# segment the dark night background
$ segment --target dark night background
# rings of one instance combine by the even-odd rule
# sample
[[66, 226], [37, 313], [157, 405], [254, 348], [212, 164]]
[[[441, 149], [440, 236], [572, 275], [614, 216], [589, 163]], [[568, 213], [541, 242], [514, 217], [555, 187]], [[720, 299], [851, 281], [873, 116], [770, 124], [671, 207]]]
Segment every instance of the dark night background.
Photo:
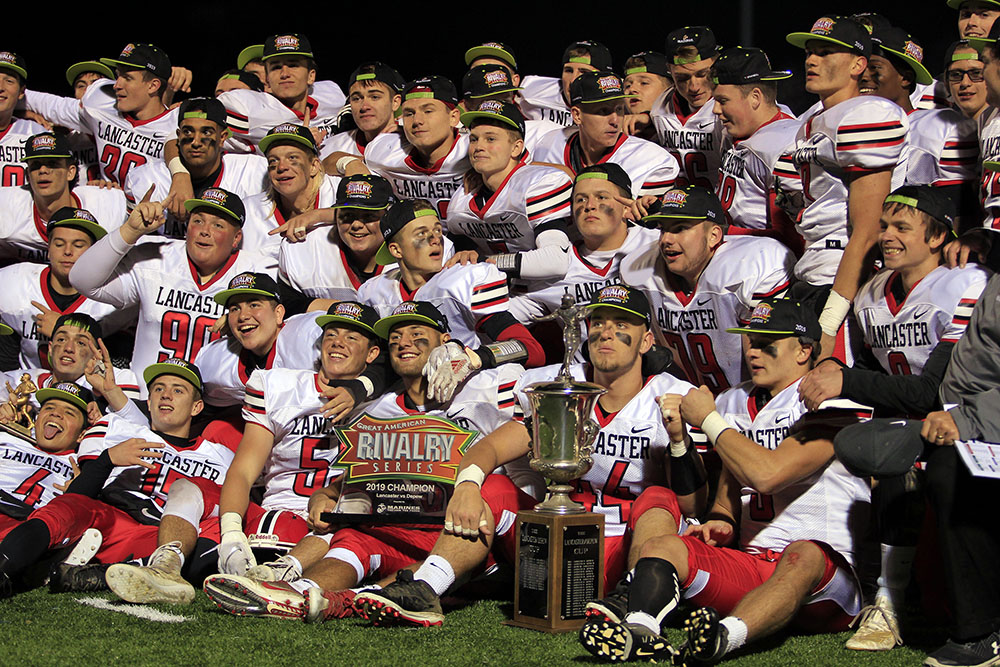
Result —
[[[808, 30], [820, 15], [876, 11], [910, 32], [925, 48], [925, 63], [933, 74], [941, 71], [941, 58], [949, 43], [957, 38], [957, 11], [947, 7], [945, 0], [920, 0], [909, 2], [793, 2], [789, 0], [696, 0], [685, 2], [573, 2], [569, 3], [514, 2], [304, 3], [182, 3], [94, 4], [90, 14], [75, 16], [68, 13], [44, 17], [44, 38], [25, 21], [11, 22], [1, 48], [21, 53], [28, 60], [29, 87], [70, 96], [64, 76], [66, 67], [80, 60], [116, 56], [128, 41], [151, 42], [165, 50], [175, 64], [194, 70], [194, 94], [211, 94], [218, 74], [235, 65], [239, 50], [276, 32], [301, 32], [311, 40], [321, 77], [343, 84], [354, 67], [363, 60], [380, 59], [394, 66], [407, 78], [433, 73], [449, 76], [458, 84], [464, 69], [463, 54], [468, 47], [489, 40], [503, 41], [513, 48], [521, 74], [558, 75], [563, 47], [578, 39], [593, 39], [609, 46], [619, 73], [627, 56], [645, 50], [663, 51], [664, 37], [670, 30], [688, 25], [710, 25], [722, 45], [757, 46], [767, 51], [775, 68], [791, 69], [797, 76], [781, 85], [780, 99], [800, 113], [816, 99], [802, 92], [802, 51], [784, 42], [785, 33]], [[23, 2], [13, 14], [30, 11]]]

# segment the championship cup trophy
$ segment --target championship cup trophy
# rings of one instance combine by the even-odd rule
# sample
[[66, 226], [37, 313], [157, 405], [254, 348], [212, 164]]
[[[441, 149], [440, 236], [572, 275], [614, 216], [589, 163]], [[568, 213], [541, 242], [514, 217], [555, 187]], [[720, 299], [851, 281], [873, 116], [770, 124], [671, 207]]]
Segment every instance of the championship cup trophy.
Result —
[[590, 512], [568, 497], [573, 488], [569, 483], [585, 474], [592, 467], [591, 446], [598, 432], [598, 425], [591, 419], [596, 401], [606, 390], [596, 384], [574, 380], [569, 368], [581, 343], [582, 322], [585, 316], [584, 306], [575, 304], [572, 297], [564, 295], [561, 307], [548, 319], [560, 319], [564, 328], [565, 354], [558, 380], [533, 384], [525, 390], [531, 405], [532, 456], [530, 466], [550, 481], [547, 499], [532, 510], [518, 512], [517, 520], [518, 550], [515, 569], [516, 587], [512, 625], [550, 632], [565, 632], [582, 627], [586, 602], [603, 597], [603, 538], [604, 516]]
[[35, 440], [33, 433], [34, 423], [33, 408], [31, 402], [31, 396], [38, 388], [32, 380], [29, 374], [25, 373], [21, 375], [20, 382], [16, 387], [12, 387], [9, 382], [5, 382], [9, 397], [6, 402], [13, 413], [13, 418], [5, 423], [0, 423], [0, 429], [34, 444]]

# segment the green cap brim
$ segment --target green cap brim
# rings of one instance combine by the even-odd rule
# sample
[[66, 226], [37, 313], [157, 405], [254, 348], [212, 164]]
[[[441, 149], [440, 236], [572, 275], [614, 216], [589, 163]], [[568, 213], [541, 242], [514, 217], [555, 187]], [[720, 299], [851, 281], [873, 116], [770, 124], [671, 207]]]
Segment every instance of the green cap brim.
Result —
[[922, 63], [905, 53], [882, 46], [882, 50], [892, 54], [905, 62], [914, 70], [916, 77], [916, 83], [923, 85], [928, 85], [934, 82], [933, 76]]
[[758, 329], [748, 326], [744, 327], [728, 328], [724, 330], [728, 333], [741, 334], [749, 334], [753, 333], [773, 335], [799, 336], [799, 333], [794, 331], [782, 331]]
[[627, 94], [623, 92], [623, 93], [611, 95], [597, 99], [582, 101], [573, 104], [573, 106], [577, 106], [589, 104], [595, 104], [612, 100], [634, 98], [638, 97], [638, 95], [632, 94]]
[[299, 56], [315, 60], [313, 53], [302, 51], [282, 51], [277, 53], [271, 54], [266, 56], [262, 55], [261, 60], [265, 62], [269, 59], [281, 56]]
[[237, 218], [233, 216], [232, 212], [216, 203], [200, 199], [189, 199], [184, 202], [184, 207], [188, 212], [192, 212], [196, 209], [201, 208], [210, 208], [215, 210], [222, 214], [225, 218], [242, 228], [242, 224]]
[[156, 363], [147, 367], [143, 372], [143, 379], [147, 386], [151, 384], [157, 377], [164, 375], [171, 375], [182, 378], [190, 383], [201, 392], [202, 386], [196, 375], [188, 369], [178, 365], [161, 363]]
[[995, 43], [996, 39], [971, 37], [967, 38], [969, 45], [973, 48], [980, 54], [982, 54], [983, 50], [988, 46]]
[[[952, 9], [959, 10], [963, 4], [970, 1], [968, 0], [947, 0], [947, 6]], [[1000, 2], [996, 2], [992, 0], [978, 0], [979, 2], [983, 2], [994, 6], [998, 9], [1000, 9]]]
[[356, 328], [372, 334], [372, 335], [379, 336], [378, 332], [373, 328], [363, 323], [356, 320], [336, 315], [324, 314], [316, 318], [316, 324], [322, 328], [331, 323], [337, 323]]
[[515, 122], [508, 118], [499, 114], [489, 112], [477, 111], [468, 111], [460, 115], [460, 122], [467, 127], [471, 127], [472, 122], [478, 119], [486, 119], [501, 122], [521, 133], [522, 130]]
[[43, 155], [25, 156], [21, 161], [27, 162], [34, 159], [56, 158], [71, 159], [75, 156], [69, 153], [63, 154], [47, 153]]
[[145, 68], [132, 63], [120, 60], [107, 58], [101, 58], [99, 62], [113, 69], [119, 67], [126, 67], [135, 70], [144, 70]]
[[66, 70], [66, 79], [70, 86], [74, 85], [76, 79], [81, 73], [88, 72], [95, 72], [101, 75], [105, 78], [114, 79], [114, 73], [110, 67], [98, 61], [84, 61], [73, 64]]
[[655, 213], [643, 217], [640, 221], [655, 220], [673, 219], [686, 220], [707, 220], [707, 217], [703, 215], [665, 214], [661, 213]]
[[234, 296], [249, 295], [256, 295], [263, 296], [270, 299], [278, 299], [277, 295], [259, 289], [251, 288], [235, 288], [220, 291], [213, 296], [213, 300], [218, 304], [225, 307], [229, 299]]
[[388, 249], [388, 242], [383, 242], [375, 256], [376, 263], [383, 266], [393, 264], [399, 261], [392, 255]]
[[12, 63], [0, 63], [0, 69], [4, 69], [12, 71], [18, 74], [23, 79], [27, 80], [27, 71], [23, 68]]
[[511, 92], [515, 92], [523, 90], [523, 87], [511, 86], [500, 90], [495, 90], [485, 94], [479, 95], [471, 95], [467, 97], [470, 99], [482, 99], [492, 97], [493, 95]]
[[246, 47], [240, 52], [237, 58], [237, 68], [243, 70], [250, 61], [262, 59], [264, 46], [263, 43]]
[[75, 218], [71, 218], [51, 223], [53, 227], [68, 227], [78, 229], [92, 236], [95, 241], [102, 239], [108, 232], [103, 227], [88, 220]]
[[317, 147], [304, 138], [296, 134], [284, 133], [265, 136], [259, 141], [259, 150], [265, 155], [271, 146], [277, 143], [294, 143], [304, 147], [313, 154], [317, 154]]
[[857, 49], [852, 45], [842, 41], [827, 36], [819, 35], [809, 32], [797, 32], [786, 35], [786, 41], [794, 46], [804, 49], [807, 42], [815, 40], [836, 44], [844, 47], [853, 52], [858, 53]]
[[0, 323], [0, 335], [12, 335], [14, 332], [13, 328], [5, 324]]
[[516, 70], [517, 65], [512, 56], [506, 51], [494, 47], [482, 46], [477, 46], [469, 49], [465, 55], [465, 61], [466, 65], [470, 65], [474, 60], [484, 57], [493, 57], [506, 63]]
[[77, 396], [73, 394], [57, 388], [42, 388], [35, 391], [35, 396], [39, 404], [43, 404], [49, 400], [61, 400], [70, 403], [80, 410], [86, 416], [88, 414], [87, 403]]
[[432, 319], [425, 316], [414, 313], [408, 313], [406, 314], [392, 315], [381, 319], [375, 324], [374, 331], [380, 338], [388, 340], [389, 333], [393, 327], [400, 323], [408, 321], [427, 325], [440, 332], [438, 323]]
[[381, 206], [362, 206], [348, 202], [341, 204], [335, 204], [329, 208], [334, 209], [354, 209], [370, 211], [385, 211], [390, 205], [388, 202]]
[[648, 323], [650, 319], [648, 316], [628, 308], [622, 307], [624, 306], [608, 303], [599, 303], [597, 304], [588, 304], [583, 307], [588, 310], [593, 310], [599, 308], [614, 308], [631, 314]]

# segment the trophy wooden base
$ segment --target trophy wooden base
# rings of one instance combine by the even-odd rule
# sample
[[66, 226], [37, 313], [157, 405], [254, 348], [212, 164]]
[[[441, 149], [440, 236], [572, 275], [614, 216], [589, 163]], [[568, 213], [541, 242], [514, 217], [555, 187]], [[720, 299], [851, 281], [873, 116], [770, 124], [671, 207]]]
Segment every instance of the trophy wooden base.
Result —
[[515, 575], [514, 615], [510, 625], [552, 633], [561, 633], [579, 629], [583, 624], [585, 607], [588, 602], [603, 597], [604, 569], [604, 516], [596, 513], [550, 514], [527, 510], [518, 513], [516, 528], [518, 539]]

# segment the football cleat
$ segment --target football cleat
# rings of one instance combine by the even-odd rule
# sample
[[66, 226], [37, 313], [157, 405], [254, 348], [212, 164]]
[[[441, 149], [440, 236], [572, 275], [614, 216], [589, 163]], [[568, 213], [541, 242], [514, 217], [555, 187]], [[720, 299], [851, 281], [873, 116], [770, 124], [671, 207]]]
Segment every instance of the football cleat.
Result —
[[333, 618], [347, 618], [360, 615], [354, 604], [356, 593], [349, 589], [328, 592], [314, 586], [306, 591], [307, 610], [305, 620], [309, 623], [320, 623]]
[[111, 565], [98, 563], [82, 565], [70, 565], [61, 562], [55, 564], [49, 572], [49, 590], [54, 593], [77, 592], [95, 592], [108, 590], [105, 574]]
[[1000, 631], [996, 631], [979, 640], [970, 642], [960, 643], [949, 639], [945, 645], [928, 655], [922, 665], [930, 667], [982, 667], [1000, 664]]
[[289, 559], [287, 555], [283, 555], [276, 560], [254, 566], [247, 571], [246, 576], [252, 579], [271, 582], [276, 581], [292, 582], [300, 578], [302, 573], [299, 565], [294, 561]]
[[422, 627], [439, 626], [443, 624], [444, 617], [439, 598], [425, 581], [413, 580], [413, 573], [409, 570], [401, 570], [397, 573], [396, 580], [381, 589], [359, 593], [355, 599], [355, 606], [376, 626], [403, 624]]
[[251, 616], [286, 619], [304, 619], [307, 610], [305, 596], [294, 589], [286, 582], [263, 582], [237, 575], [213, 575], [205, 580], [203, 590], [217, 606], [228, 613], [241, 616]]
[[84, 565], [90, 561], [100, 548], [103, 541], [103, 536], [101, 532], [95, 528], [90, 528], [85, 530], [79, 541], [73, 547], [62, 563], [69, 565]]
[[123, 600], [135, 603], [153, 603], [188, 604], [194, 600], [195, 588], [181, 576], [180, 542], [172, 542], [156, 549], [150, 558], [148, 567], [128, 564], [114, 564], [107, 570], [106, 581], [111, 590]]
[[641, 624], [613, 622], [599, 617], [590, 617], [580, 629], [579, 640], [586, 650], [599, 659], [609, 662], [674, 660], [677, 653], [671, 646], [666, 638]]
[[630, 581], [625, 576], [605, 598], [587, 603], [585, 610], [585, 616], [589, 618], [596, 618], [610, 621], [614, 623], [621, 623], [628, 613], [628, 600]]
[[721, 625], [718, 612], [710, 607], [702, 607], [692, 612], [684, 621], [682, 628], [687, 634], [687, 640], [681, 648], [683, 660], [683, 664], [713, 664], [718, 662], [725, 656], [728, 646], [728, 631], [725, 626]]
[[852, 621], [852, 625], [860, 620], [859, 628], [853, 636], [846, 642], [845, 647], [854, 650], [881, 651], [889, 650], [903, 643], [899, 628], [898, 618], [889, 599], [882, 596], [877, 596], [874, 604], [864, 608], [858, 616]]

